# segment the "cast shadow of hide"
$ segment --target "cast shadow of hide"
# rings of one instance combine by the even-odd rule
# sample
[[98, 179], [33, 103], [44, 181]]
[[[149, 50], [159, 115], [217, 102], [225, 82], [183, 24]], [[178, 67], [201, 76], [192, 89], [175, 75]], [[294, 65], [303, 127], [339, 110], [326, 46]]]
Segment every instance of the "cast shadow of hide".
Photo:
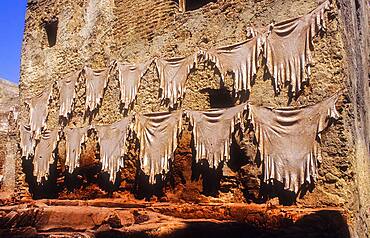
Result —
[[33, 159], [28, 159], [22, 158], [22, 171], [25, 175], [25, 180], [28, 185], [30, 193], [33, 199], [54, 199], [58, 197], [59, 188], [57, 184], [57, 171], [56, 158], [53, 164], [50, 164], [48, 179], [46, 181], [43, 177], [40, 183], [37, 182], [37, 178], [33, 174], [33, 170], [34, 168], [33, 163]]
[[[309, 79], [307, 79], [307, 81], [301, 83], [301, 90], [300, 91], [293, 94], [292, 89], [292, 85], [291, 87], [290, 82], [284, 82], [284, 85], [281, 87], [286, 88], [288, 88], [287, 93], [287, 95], [286, 95], [288, 99], [287, 104], [287, 106], [289, 106], [293, 100], [297, 100], [302, 93], [305, 86], [309, 85]], [[271, 85], [274, 91], [274, 95], [277, 96], [282, 92], [276, 90], [277, 86], [278, 85], [275, 85], [274, 79], [266, 65], [266, 61], [267, 60], [263, 59], [263, 81], [266, 81], [271, 80]], [[282, 88], [280, 89], [281, 91], [282, 89]]]
[[288, 218], [283, 218], [275, 220], [265, 224], [266, 220], [265, 214], [254, 214], [252, 220], [247, 220], [244, 222], [234, 222], [230, 221], [222, 222], [200, 221], [185, 221], [183, 226], [174, 227], [164, 234], [154, 235], [148, 231], [137, 231], [128, 233], [123, 231], [112, 229], [95, 233], [95, 238], [122, 237], [136, 237], [147, 238], [151, 237], [174, 238], [206, 238], [210, 237], [214, 238], [237, 237], [281, 238], [297, 238], [301, 237], [320, 238], [350, 238], [349, 228], [345, 218], [340, 212], [331, 210], [322, 210], [304, 216], [295, 222]]
[[[101, 190], [108, 193], [102, 197], [112, 197], [114, 191], [118, 191], [121, 181], [121, 173], [117, 172], [117, 176], [115, 182], [109, 181], [109, 173], [101, 171], [101, 164], [93, 164], [95, 165], [85, 166], [81, 168], [76, 168], [74, 172], [71, 174], [66, 171], [64, 175], [65, 179], [64, 184], [68, 191], [73, 193], [75, 190], [88, 187], [88, 186], [96, 184]], [[93, 193], [91, 194], [84, 194], [85, 198], [94, 199], [98, 195]]]
[[[303, 198], [309, 190], [311, 193], [314, 189], [316, 184], [312, 183], [308, 184], [307, 182], [301, 185], [297, 193], [294, 192], [286, 189], [284, 189], [284, 184], [277, 180], [273, 179], [272, 183], [268, 183], [263, 182], [263, 172], [265, 168], [264, 167], [263, 162], [262, 164], [262, 174], [258, 177], [260, 177], [260, 192], [259, 197], [261, 198], [261, 202], [265, 203], [266, 202], [270, 199], [277, 197], [278, 198], [281, 205], [288, 206], [295, 204], [298, 197]], [[260, 152], [258, 151], [256, 156], [256, 160], [258, 164], [261, 164]]]
[[[65, 179], [64, 184], [68, 191], [69, 192], [73, 192], [77, 189], [85, 188], [91, 185], [96, 184], [102, 191], [107, 192], [106, 197], [112, 197], [114, 191], [118, 191], [122, 181], [121, 177], [121, 173], [119, 170], [116, 174], [116, 180], [113, 182], [109, 180], [110, 176], [108, 172], [101, 171], [102, 165], [100, 162], [101, 161], [99, 153], [95, 153], [96, 158], [94, 159], [98, 162], [78, 167], [74, 170], [71, 175], [66, 169], [64, 172], [64, 177]], [[86, 196], [92, 199], [96, 198], [94, 194], [86, 194]], [[98, 142], [96, 146], [96, 151], [100, 151], [100, 147]]]
[[191, 179], [193, 181], [197, 181], [202, 178], [202, 194], [206, 195], [207, 196], [217, 196], [219, 192], [220, 187], [220, 183], [222, 176], [222, 171], [223, 163], [219, 164], [218, 168], [211, 168], [207, 160], [202, 160], [197, 162], [195, 159], [196, 152], [194, 148], [194, 140], [192, 136], [191, 143], [192, 153], [192, 157], [191, 172], [192, 170]]
[[236, 105], [236, 101], [239, 100], [242, 102], [244, 102], [248, 100], [250, 95], [248, 91], [240, 93], [237, 97], [233, 97], [232, 95], [233, 93], [225, 87], [223, 86], [219, 89], [204, 88], [199, 91], [201, 93], [207, 93], [209, 97], [209, 100], [211, 109], [214, 108], [225, 108], [232, 107]]
[[96, 108], [92, 110], [88, 109], [85, 109], [84, 117], [84, 121], [85, 123], [87, 118], [88, 120], [89, 125], [91, 125], [93, 120], [98, 114], [100, 109], [101, 103], [96, 107]]
[[156, 198], [161, 198], [165, 196], [164, 191], [165, 181], [162, 176], [163, 175], [156, 175], [155, 178], [155, 183], [150, 185], [149, 180], [149, 176], [144, 173], [141, 169], [140, 162], [141, 161], [137, 160], [136, 171], [135, 179], [132, 191], [136, 199], [144, 199], [148, 201], [154, 196], [158, 197]]

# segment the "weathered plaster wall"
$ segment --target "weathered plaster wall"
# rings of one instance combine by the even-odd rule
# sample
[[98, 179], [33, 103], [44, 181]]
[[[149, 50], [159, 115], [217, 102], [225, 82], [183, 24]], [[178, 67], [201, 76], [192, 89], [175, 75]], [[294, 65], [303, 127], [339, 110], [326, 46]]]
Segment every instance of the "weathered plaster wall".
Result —
[[[251, 25], [262, 31], [271, 21], [280, 21], [306, 13], [318, 6], [315, 0], [241, 1], [237, 0], [212, 3], [200, 9], [180, 14], [174, 2], [169, 0], [140, 1], [112, 0], [29, 1], [23, 47], [20, 92], [22, 103], [71, 71], [80, 69], [84, 66], [101, 67], [108, 65], [111, 60], [142, 62], [154, 57], [168, 57], [191, 54], [198, 49], [226, 45], [244, 40], [246, 36], [246, 27]], [[348, 61], [344, 38], [345, 30], [336, 5], [329, 15], [326, 32], [315, 39], [314, 63], [310, 83], [297, 100], [289, 101], [286, 89], [276, 96], [270, 81], [263, 68], [259, 69], [249, 100], [256, 104], [268, 106], [304, 105], [316, 103], [344, 88], [343, 94], [337, 104], [341, 117], [322, 137], [323, 162], [320, 168], [318, 181], [314, 190], [298, 200], [299, 206], [310, 207], [341, 206], [353, 212], [351, 219], [355, 224], [358, 220], [359, 205], [357, 193], [359, 187], [369, 187], [369, 181], [363, 178], [368, 170], [359, 168], [367, 161], [360, 161], [366, 154], [358, 152], [355, 120], [358, 114], [355, 87], [349, 79], [353, 77]], [[243, 154], [234, 156], [235, 161], [225, 168], [220, 187], [215, 183], [216, 173], [192, 167], [192, 160], [190, 144], [190, 134], [185, 128], [164, 193], [155, 188], [148, 188], [140, 183], [135, 183], [137, 150], [132, 146], [126, 168], [122, 170], [123, 182], [113, 196], [134, 199], [132, 191], [138, 198], [153, 193], [165, 201], [177, 201], [208, 202], [212, 201], [231, 202], [249, 201], [273, 203], [272, 196], [260, 195], [259, 176], [261, 172], [255, 161], [256, 146], [251, 142], [252, 134], [246, 133], [246, 139], [240, 144]], [[74, 184], [68, 185], [71, 178], [63, 176], [64, 144], [62, 140], [58, 149], [59, 163], [51, 169], [58, 169], [55, 178], [48, 186], [52, 187], [59, 198], [91, 198], [106, 196], [102, 189], [109, 190], [112, 188], [104, 184], [97, 172], [99, 164], [96, 155], [96, 144], [92, 136], [82, 154], [82, 167], [72, 179]], [[220, 89], [219, 76], [207, 67], [201, 66], [189, 76], [186, 94], [182, 108], [187, 109], [203, 109], [228, 106], [237, 103], [231, 95], [231, 78], [227, 79], [225, 89]], [[149, 112], [168, 109], [161, 105], [158, 95], [159, 84], [153, 64], [143, 79], [133, 111]], [[125, 116], [119, 110], [118, 81], [111, 77], [100, 109], [93, 121], [100, 123], [111, 123]], [[84, 84], [78, 89], [78, 99], [69, 126], [80, 126], [88, 124], [88, 119], [84, 120]], [[41, 25], [54, 17], [58, 18], [57, 44], [49, 48], [46, 33]], [[49, 129], [58, 126], [57, 92], [55, 89], [47, 124]], [[25, 124], [28, 120], [28, 108], [21, 104], [21, 119]], [[209, 190], [204, 192], [214, 195], [215, 187], [220, 193], [215, 196], [205, 196], [201, 194], [203, 187]], [[200, 171], [205, 182], [191, 179]], [[65, 192], [68, 186], [79, 188], [71, 193]], [[25, 163], [29, 171], [30, 163]]]

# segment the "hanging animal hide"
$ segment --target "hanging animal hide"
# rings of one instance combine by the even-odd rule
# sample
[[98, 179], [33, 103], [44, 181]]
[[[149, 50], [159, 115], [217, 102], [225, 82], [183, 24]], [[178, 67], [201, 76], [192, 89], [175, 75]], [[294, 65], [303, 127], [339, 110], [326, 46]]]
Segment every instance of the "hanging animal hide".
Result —
[[110, 181], [115, 182], [117, 173], [124, 164], [124, 156], [126, 152], [125, 144], [129, 127], [132, 121], [133, 116], [129, 116], [111, 125], [106, 125], [94, 126], [97, 132], [100, 148], [100, 154], [102, 166], [102, 170], [110, 174]]
[[29, 123], [31, 131], [33, 135], [34, 139], [38, 140], [40, 136], [42, 130], [46, 124], [46, 120], [48, 115], [48, 105], [51, 95], [51, 88], [48, 88], [48, 89], [39, 94], [33, 98], [28, 102], [26, 103], [29, 105], [30, 109], [30, 119]]
[[152, 60], [148, 61], [149, 62], [139, 64], [117, 63], [117, 66], [119, 74], [120, 89], [121, 97], [121, 103], [124, 104], [124, 108], [127, 110], [132, 103], [135, 99], [139, 88], [141, 79], [144, 75], [152, 62]]
[[329, 124], [331, 118], [337, 119], [339, 115], [334, 107], [339, 95], [335, 95], [315, 105], [299, 108], [290, 108], [276, 109], [261, 107], [250, 105], [250, 117], [252, 125], [254, 126], [255, 136], [258, 143], [258, 147], [264, 167], [264, 182], [268, 183], [273, 182], [274, 179], [284, 184], [284, 188], [292, 191], [297, 192], [302, 184], [306, 182], [310, 183], [316, 181], [318, 164], [321, 160], [321, 155], [319, 146], [321, 133]]
[[20, 128], [20, 145], [22, 152], [22, 157], [24, 157], [27, 159], [29, 159], [34, 153], [35, 140], [32, 138], [32, 134], [29, 126], [24, 125], [20, 125], [19, 130]]
[[200, 53], [204, 59], [213, 62], [220, 72], [222, 80], [224, 81], [225, 77], [229, 72], [234, 74], [234, 91], [238, 93], [238, 92], [247, 90], [250, 91], [251, 87], [251, 82], [256, 74], [257, 70], [259, 66], [259, 61], [258, 59], [261, 52], [262, 43], [259, 36], [253, 36], [253, 38], [243, 42], [236, 44], [217, 48], [213, 48], [207, 51], [200, 50]]
[[108, 68], [96, 70], [90, 69], [92, 68], [85, 67], [84, 72], [85, 72], [86, 86], [86, 110], [92, 111], [96, 109], [100, 104], [104, 94], [105, 89], [108, 83], [110, 68]]
[[75, 169], [79, 166], [80, 155], [81, 153], [81, 148], [82, 144], [86, 141], [87, 137], [87, 133], [90, 128], [88, 125], [87, 127], [79, 128], [64, 128], [64, 132], [66, 143], [66, 159], [65, 164], [68, 168], [68, 171], [71, 175]]
[[69, 74], [64, 78], [62, 79], [57, 83], [59, 91], [59, 102], [60, 108], [59, 115], [63, 117], [68, 118], [68, 115], [72, 112], [74, 100], [76, 96], [76, 90], [75, 88], [77, 84], [81, 72], [79, 71], [77, 72], [73, 72]]
[[310, 65], [312, 61], [311, 52], [313, 49], [313, 44], [312, 39], [319, 31], [325, 29], [324, 16], [324, 12], [330, 8], [330, 1], [327, 0], [314, 10], [308, 14], [304, 16], [284, 21], [270, 26], [271, 28], [266, 40], [264, 52], [267, 66], [274, 80], [274, 85], [276, 92], [279, 92], [281, 87], [288, 81], [291, 86], [292, 93], [298, 93], [302, 88], [302, 83], [308, 80], [310, 73]]
[[54, 163], [54, 153], [53, 153], [56, 147], [59, 137], [58, 136], [58, 129], [55, 129], [51, 131], [48, 131], [42, 134], [39, 142], [36, 146], [34, 158], [33, 163], [34, 168], [33, 173], [33, 175], [37, 178], [37, 182], [41, 182], [43, 176], [46, 180], [48, 178], [50, 165]]
[[155, 181], [155, 176], [161, 174], [165, 175], [169, 170], [169, 160], [173, 159], [173, 155], [178, 143], [178, 137], [182, 128], [182, 110], [171, 113], [167, 112], [163, 113], [156, 113], [140, 115], [136, 116], [135, 131], [140, 142], [140, 154], [141, 168], [144, 173], [149, 176], [149, 182], [154, 185]]
[[208, 161], [209, 166], [212, 168], [217, 169], [220, 163], [224, 161], [228, 161], [230, 158], [230, 146], [232, 142], [232, 135], [234, 134], [236, 126], [240, 129], [244, 130], [244, 112], [247, 107], [247, 104], [242, 104], [231, 108], [221, 109], [215, 109], [203, 112], [199, 111], [187, 111], [186, 113], [192, 127], [193, 140], [196, 153], [196, 163], [204, 159]]
[[197, 58], [198, 54], [196, 53], [191, 56], [167, 59], [155, 59], [155, 61], [160, 81], [161, 97], [162, 100], [169, 99], [169, 105], [172, 109], [178, 100], [184, 97], [185, 89], [185, 85], [189, 74], [192, 68], [194, 68], [197, 62]]

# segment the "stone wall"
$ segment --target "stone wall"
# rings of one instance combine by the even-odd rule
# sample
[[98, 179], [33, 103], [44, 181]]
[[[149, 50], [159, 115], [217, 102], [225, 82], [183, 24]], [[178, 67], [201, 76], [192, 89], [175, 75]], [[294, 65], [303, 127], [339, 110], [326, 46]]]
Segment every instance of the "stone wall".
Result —
[[[179, 13], [175, 2], [170, 0], [137, 1], [115, 0], [68, 0], [62, 1], [30, 0], [27, 13], [22, 58], [20, 92], [21, 102], [31, 97], [67, 74], [84, 66], [104, 67], [113, 59], [120, 61], [142, 62], [154, 57], [186, 56], [199, 49], [236, 43], [246, 39], [246, 26], [252, 26], [262, 31], [272, 20], [277, 22], [307, 13], [318, 5], [315, 0], [300, 0], [296, 1], [276, 0], [247, 1], [236, 0], [211, 3], [197, 10]], [[107, 193], [115, 197], [121, 197], [133, 200], [143, 197], [173, 202], [241, 202], [274, 203], [274, 197], [278, 196], [283, 203], [286, 199], [286, 194], [276, 191], [265, 194], [260, 191], [259, 177], [261, 173], [255, 161], [256, 147], [252, 140], [253, 134], [247, 132], [240, 148], [235, 148], [231, 163], [223, 168], [225, 177], [221, 177], [219, 172], [193, 166], [190, 133], [185, 129], [176, 153], [171, 172], [164, 184], [164, 190], [160, 185], [151, 187], [141, 181], [137, 171], [137, 148], [131, 143], [126, 166], [121, 172], [122, 183], [115, 186], [105, 183], [105, 176], [99, 173], [99, 164], [94, 135], [90, 136], [81, 158], [81, 167], [72, 177], [64, 173], [64, 141], [59, 142], [58, 161], [52, 168], [54, 176], [44, 187], [36, 185], [30, 175], [26, 179], [36, 197], [54, 197], [62, 199], [79, 199], [105, 197]], [[359, 187], [369, 187], [369, 179], [362, 179], [358, 185], [359, 154], [355, 145], [357, 138], [354, 121], [358, 113], [351, 79], [352, 73], [348, 64], [349, 56], [345, 49], [345, 30], [339, 15], [338, 5], [334, 4], [334, 9], [328, 15], [327, 31], [315, 39], [314, 63], [310, 83], [297, 99], [289, 99], [287, 89], [275, 96], [269, 76], [260, 68], [249, 98], [254, 104], [268, 106], [297, 106], [317, 103], [330, 96], [339, 90], [344, 89], [337, 104], [341, 118], [325, 132], [322, 138], [323, 162], [320, 167], [318, 181], [315, 188], [297, 201], [300, 206], [311, 207], [340, 206], [351, 212], [351, 221], [356, 222], [359, 209], [357, 193]], [[225, 86], [220, 90], [220, 78], [213, 70], [201, 64], [189, 77], [182, 109], [204, 109], [229, 106], [239, 103], [231, 96], [232, 79], [227, 77]], [[147, 112], [167, 110], [160, 102], [158, 95], [159, 81], [153, 64], [143, 79], [133, 112]], [[92, 120], [98, 123], [112, 123], [125, 116], [119, 110], [118, 81], [111, 76], [99, 113]], [[81, 126], [90, 123], [84, 117], [84, 84], [78, 89], [78, 97], [72, 119], [67, 126]], [[57, 91], [54, 90], [47, 123], [48, 128], [58, 127]], [[58, 24], [55, 46], [50, 46], [44, 25], [56, 19]], [[28, 108], [21, 103], [21, 121], [28, 123]], [[31, 164], [25, 161], [23, 171], [32, 171]], [[50, 194], [39, 193], [49, 187]], [[366, 164], [363, 171], [369, 171]]]
[[11, 197], [15, 188], [15, 160], [18, 148], [17, 147], [17, 136], [16, 123], [18, 115], [18, 103], [19, 105], [18, 96], [18, 89], [17, 85], [2, 79], [0, 79], [0, 178], [0, 198], [7, 198]]

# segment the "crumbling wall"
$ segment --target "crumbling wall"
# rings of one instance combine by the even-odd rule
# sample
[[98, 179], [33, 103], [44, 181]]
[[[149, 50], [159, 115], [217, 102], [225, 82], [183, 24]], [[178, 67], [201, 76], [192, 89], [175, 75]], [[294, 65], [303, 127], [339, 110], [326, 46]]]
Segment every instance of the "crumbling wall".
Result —
[[[23, 47], [20, 91], [21, 95], [21, 122], [28, 123], [28, 109], [23, 102], [72, 71], [80, 69], [85, 65], [95, 68], [107, 66], [111, 60], [142, 62], [154, 57], [186, 56], [200, 49], [236, 43], [246, 39], [246, 26], [252, 26], [261, 32], [273, 21], [277, 22], [307, 13], [318, 5], [316, 1], [287, 1], [283, 0], [271, 1], [218, 1], [196, 10], [179, 13], [175, 2], [170, 0], [138, 1], [115, 0], [47, 1], [29, 1]], [[283, 202], [287, 195], [267, 187], [261, 188], [259, 177], [261, 173], [255, 158], [256, 150], [252, 133], [247, 133], [239, 148], [235, 148], [231, 163], [223, 168], [224, 177], [220, 177], [221, 171], [211, 171], [193, 164], [190, 132], [185, 129], [171, 169], [165, 184], [165, 190], [159, 185], [151, 187], [142, 181], [137, 169], [137, 148], [131, 143], [126, 166], [121, 172], [122, 181], [118, 188], [105, 182], [106, 176], [99, 173], [99, 164], [95, 136], [91, 135], [81, 157], [81, 168], [72, 176], [64, 174], [64, 141], [60, 142], [58, 153], [59, 160], [52, 168], [55, 177], [45, 187], [54, 190], [53, 194], [39, 195], [66, 199], [73, 198], [78, 199], [104, 197], [108, 190], [112, 196], [132, 199], [147, 197], [174, 202], [264, 202], [274, 203], [274, 197], [278, 196]], [[369, 187], [369, 181], [359, 175], [359, 169], [363, 163], [358, 159], [363, 157], [356, 146], [355, 120], [361, 109], [357, 109], [353, 80], [348, 80], [354, 76], [347, 66], [348, 54], [345, 50], [345, 30], [338, 12], [338, 7], [334, 4], [334, 10], [329, 13], [326, 32], [315, 38], [314, 64], [309, 84], [297, 99], [289, 99], [287, 89], [275, 96], [270, 78], [263, 67], [259, 69], [249, 100], [257, 105], [272, 106], [294, 106], [312, 104], [323, 100], [339, 90], [344, 89], [337, 106], [342, 117], [322, 136], [323, 162], [320, 167], [318, 181], [313, 191], [298, 199], [298, 204], [305, 207], [341, 206], [353, 213], [352, 221], [356, 221], [359, 208], [356, 195], [359, 187]], [[183, 109], [204, 109], [229, 106], [238, 103], [231, 93], [232, 79], [227, 77], [224, 87], [220, 88], [220, 77], [214, 70], [202, 65], [188, 77], [186, 94], [182, 105]], [[154, 64], [143, 78], [133, 112], [147, 112], [169, 110], [160, 103], [158, 95], [159, 83]], [[111, 76], [101, 107], [92, 121], [98, 123], [112, 123], [125, 116], [120, 112], [118, 80]], [[89, 118], [84, 120], [84, 86], [82, 83], [77, 94], [76, 106], [68, 126], [82, 126], [89, 124]], [[53, 18], [58, 18], [57, 43], [50, 47], [43, 24]], [[47, 123], [48, 128], [58, 127], [57, 91], [54, 90]], [[32, 171], [31, 163], [25, 162], [23, 172]], [[37, 187], [31, 177], [27, 179], [31, 187]], [[46, 190], [33, 188], [33, 192]], [[72, 189], [72, 194], [66, 189]]]

